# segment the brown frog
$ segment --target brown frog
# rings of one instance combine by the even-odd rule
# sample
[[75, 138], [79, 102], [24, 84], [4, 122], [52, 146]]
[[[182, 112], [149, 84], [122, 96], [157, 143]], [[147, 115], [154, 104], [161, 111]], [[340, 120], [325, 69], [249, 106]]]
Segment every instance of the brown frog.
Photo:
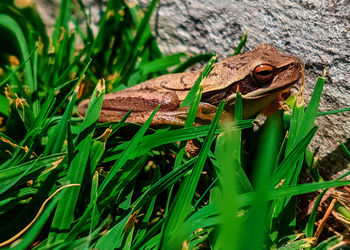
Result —
[[[243, 117], [249, 117], [256, 114], [278, 97], [281, 93], [297, 83], [302, 74], [303, 64], [299, 58], [279, 53], [273, 45], [263, 44], [258, 46], [251, 51], [241, 55], [233, 56], [214, 64], [210, 73], [202, 82], [203, 90], [196, 118], [196, 124], [210, 123], [216, 111], [216, 106], [225, 99], [225, 113], [233, 113], [237, 90], [242, 94], [243, 104]], [[170, 74], [157, 77], [118, 92], [107, 94], [104, 99], [98, 122], [120, 121], [127, 111], [134, 109], [126, 121], [134, 123], [143, 124], [158, 104], [160, 108], [156, 114], [151, 125], [184, 125], [190, 107], [179, 107], [200, 74], [202, 70], [198, 71]], [[84, 116], [90, 100], [83, 100], [78, 107], [78, 112]]]

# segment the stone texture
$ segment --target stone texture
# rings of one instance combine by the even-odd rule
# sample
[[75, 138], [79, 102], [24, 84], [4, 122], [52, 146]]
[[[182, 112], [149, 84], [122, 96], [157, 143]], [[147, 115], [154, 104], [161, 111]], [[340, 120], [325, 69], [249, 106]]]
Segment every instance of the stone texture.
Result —
[[[164, 53], [187, 52], [193, 54], [215, 51], [224, 57], [230, 55], [237, 44], [241, 35], [247, 30], [248, 36], [246, 48], [250, 49], [261, 43], [271, 43], [281, 51], [296, 55], [304, 61], [306, 72], [306, 88], [305, 99], [308, 101], [316, 82], [318, 76], [323, 75], [323, 69], [327, 70], [326, 82], [319, 110], [323, 111], [349, 107], [350, 97], [350, 0], [309, 0], [291, 1], [235, 0], [231, 1], [219, 0], [208, 1], [204, 0], [184, 0], [178, 1], [160, 0], [156, 15], [153, 21], [161, 49]], [[313, 151], [319, 150], [317, 155], [320, 159], [320, 163], [323, 167], [321, 171], [326, 179], [342, 170], [346, 169], [348, 162], [337, 141], [341, 140], [350, 146], [350, 124], [349, 113], [340, 114], [317, 118], [316, 123], [320, 127], [311, 145]], [[146, 9], [148, 0], [139, 0], [140, 4]]]

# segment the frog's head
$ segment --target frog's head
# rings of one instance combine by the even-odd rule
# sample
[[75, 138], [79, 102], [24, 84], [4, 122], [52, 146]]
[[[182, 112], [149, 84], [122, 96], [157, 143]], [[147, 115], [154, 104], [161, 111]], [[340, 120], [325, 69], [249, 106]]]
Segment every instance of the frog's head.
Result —
[[302, 75], [303, 69], [303, 64], [301, 60], [294, 56], [279, 53], [274, 46], [268, 44], [264, 44], [259, 46], [249, 53], [256, 55], [255, 64], [251, 65], [250, 82], [255, 87], [252, 87], [253, 90], [243, 94], [244, 99], [259, 99], [267, 95], [282, 91], [292, 86], [298, 82]]
[[[203, 97], [211, 103], [215, 103], [215, 99], [220, 100], [225, 99], [226, 103], [226, 109], [232, 112], [236, 98], [236, 92], [238, 91], [242, 94], [242, 98], [244, 102], [244, 109], [245, 117], [249, 117], [265, 107], [269, 103], [280, 93], [289, 88], [298, 82], [302, 75], [303, 69], [303, 64], [301, 60], [294, 56], [282, 54], [273, 46], [268, 44], [263, 44], [258, 46], [251, 51], [243, 54], [232, 57], [215, 64], [209, 76], [205, 81]], [[224, 80], [222, 86], [213, 86], [214, 80], [210, 77], [220, 73]]]

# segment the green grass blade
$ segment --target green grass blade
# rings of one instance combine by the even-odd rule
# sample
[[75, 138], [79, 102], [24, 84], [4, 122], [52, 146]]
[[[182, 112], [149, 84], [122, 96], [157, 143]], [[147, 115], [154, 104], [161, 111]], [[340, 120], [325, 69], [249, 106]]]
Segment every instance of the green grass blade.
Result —
[[295, 162], [303, 156], [303, 153], [309, 144], [317, 130], [318, 127], [314, 127], [314, 128], [310, 130], [308, 134], [302, 139], [300, 141], [280, 164], [275, 172], [272, 176], [271, 181], [271, 185], [274, 186], [278, 184], [281, 180], [286, 178], [287, 174], [288, 174], [295, 164]]
[[343, 142], [339, 141], [339, 142], [341, 146], [349, 161], [350, 161], [350, 152], [348, 148], [347, 148]]
[[49, 218], [52, 211], [53, 211], [57, 204], [60, 197], [60, 193], [58, 196], [53, 198], [53, 200], [49, 203], [40, 216], [33, 226], [30, 229], [24, 236], [22, 240], [20, 242], [16, 247], [16, 249], [28, 249], [33, 242], [39, 234], [42, 229]]
[[[317, 191], [328, 188], [345, 186], [350, 184], [350, 181], [342, 181], [337, 180], [333, 181], [326, 181], [314, 183], [309, 183], [290, 186], [286, 187], [282, 187], [277, 189], [271, 190], [267, 192], [264, 198], [266, 201], [279, 199], [290, 198], [293, 196], [304, 194]], [[254, 203], [254, 193], [246, 193], [238, 195], [237, 200], [239, 207], [243, 207], [248, 206]]]
[[61, 32], [67, 32], [68, 30], [68, 24], [70, 20], [71, 12], [71, 0], [62, 0], [60, 3], [60, 7], [59, 16], [56, 22], [56, 24], [54, 30], [52, 34], [52, 39], [54, 44], [56, 44], [58, 41], [61, 34]]
[[[210, 126], [208, 125], [203, 125], [190, 128], [185, 128], [167, 131], [145, 136], [141, 141], [137, 152], [133, 152], [132, 158], [145, 153], [154, 148], [165, 144], [172, 143], [179, 141], [183, 141], [206, 136], [209, 130]], [[127, 143], [125, 143], [118, 146], [111, 150], [109, 150], [104, 159], [104, 162], [115, 160], [119, 157], [116, 153], [122, 150], [126, 147]], [[226, 125], [232, 129], [241, 129], [248, 128], [253, 126], [252, 120], [244, 120], [236, 122], [229, 123]], [[224, 131], [221, 126], [215, 130], [215, 134], [222, 133]]]
[[181, 104], [180, 107], [189, 106], [192, 102], [193, 101], [198, 90], [199, 86], [202, 81], [210, 72], [214, 63], [216, 60], [217, 56], [213, 56], [215, 57], [212, 57], [204, 69], [187, 95]]
[[142, 196], [132, 204], [132, 211], [135, 211], [139, 209], [149, 202], [150, 199], [165, 190], [178, 181], [190, 170], [197, 159], [197, 157], [193, 158], [182, 165], [176, 169], [173, 170], [158, 181], [149, 188], [146, 192], [142, 194]]
[[26, 162], [22, 164], [6, 168], [7, 169], [0, 170], [0, 195], [6, 191], [14, 185], [24, 183], [32, 178], [35, 173], [40, 173], [44, 174], [47, 170], [52, 168], [58, 165], [58, 163], [62, 160], [65, 155], [64, 153], [57, 154], [39, 158], [31, 161]]
[[215, 56], [213, 53], [209, 53], [207, 54], [202, 54], [193, 56], [189, 58], [184, 62], [179, 65], [178, 67], [174, 69], [171, 73], [179, 73], [185, 71], [186, 69], [199, 62], [211, 60], [210, 59]]
[[30, 53], [28, 57], [22, 60], [21, 64], [19, 65], [9, 74], [0, 82], [0, 87], [1, 87], [9, 81], [9, 79], [13, 77], [18, 71], [20, 69], [28, 62], [26, 61], [29, 61], [33, 55], [37, 50], [38, 47], [36, 46]]
[[176, 65], [180, 63], [180, 59], [187, 55], [183, 53], [177, 53], [179, 54], [175, 54], [167, 56], [151, 61], [140, 66], [140, 68], [141, 74], [146, 75], [148, 74], [166, 70], [169, 67]]
[[[22, 60], [25, 60], [28, 58], [30, 58], [27, 46], [27, 42], [21, 28], [18, 24], [13, 18], [9, 16], [4, 14], [0, 14], [0, 27], [4, 28], [10, 31], [10, 33], [14, 36], [20, 50], [20, 55], [21, 53]], [[27, 84], [30, 91], [30, 93], [34, 93], [36, 90], [34, 83], [32, 68], [32, 66], [30, 60], [27, 60], [25, 63], [24, 67], [26, 84]]]
[[[149, 21], [154, 10], [158, 2], [158, 0], [152, 0], [139, 26], [138, 26], [135, 38], [134, 38], [130, 48], [131, 53], [121, 59], [123, 60], [120, 64], [120, 68], [123, 70], [117, 70], [120, 72], [124, 72], [125, 76], [124, 78], [130, 74], [132, 63], [129, 63], [136, 61], [137, 54], [140, 49], [143, 45], [144, 41], [145, 42], [143, 38], [144, 38], [145, 34], [147, 34], [147, 28], [146, 28], [149, 23]], [[121, 82], [125, 82], [126, 81], [122, 78]]]
[[216, 113], [214, 118], [210, 126], [209, 132], [201, 149], [194, 167], [190, 175], [184, 181], [181, 185], [179, 190], [176, 196], [167, 222], [164, 231], [163, 236], [164, 242], [162, 243], [162, 247], [170, 246], [173, 247], [179, 245], [180, 247], [184, 239], [178, 237], [172, 233], [177, 230], [178, 226], [181, 225], [185, 218], [192, 209], [192, 205], [191, 205], [196, 186], [198, 185], [199, 178], [200, 176], [214, 137], [216, 128], [224, 106], [224, 102], [221, 102]]
[[233, 54], [233, 56], [236, 55], [240, 54], [240, 53], [246, 42], [247, 38], [247, 30], [243, 35], [240, 41]]
[[320, 100], [322, 94], [323, 88], [325, 81], [325, 79], [320, 77], [317, 81], [315, 88], [310, 101], [303, 117], [303, 119], [299, 127], [303, 129], [301, 133], [299, 138], [304, 137], [307, 133], [312, 127], [316, 116]]
[[114, 165], [109, 173], [102, 183], [99, 189], [99, 195], [102, 195], [101, 194], [108, 184], [112, 179], [124, 165], [129, 158], [130, 158], [131, 154], [136, 148], [136, 147], [142, 138], [144, 134], [148, 128], [152, 120], [159, 108], [159, 106], [158, 106], [144, 124], [139, 130], [133, 138], [128, 144], [124, 150], [122, 154], [118, 160]]
[[316, 117], [317, 115], [317, 117], [320, 116], [331, 115], [345, 112], [350, 111], [350, 107], [341, 109], [333, 110], [322, 112], [317, 113]]
[[[276, 156], [278, 152], [281, 141], [282, 141], [280, 131], [282, 125], [279, 113], [276, 113], [270, 116], [266, 122], [266, 126], [261, 137], [259, 150], [256, 163], [254, 167], [253, 178], [253, 185], [256, 191], [254, 196], [252, 205], [247, 213], [246, 221], [242, 226], [240, 237], [238, 236], [239, 240], [237, 249], [242, 249], [242, 247], [246, 247], [249, 249], [259, 249], [266, 241], [266, 236], [265, 231], [268, 221], [266, 217], [267, 216], [269, 204], [265, 200], [267, 196], [268, 192], [271, 187], [270, 180], [273, 169], [273, 166], [275, 166]], [[252, 235], [254, 235], [254, 241], [250, 240]], [[254, 224], [254, 227], [250, 226]]]
[[313, 206], [312, 212], [310, 214], [308, 221], [304, 230], [305, 236], [308, 237], [313, 237], [314, 233], [315, 224], [317, 212], [317, 210], [321, 201], [325, 194], [327, 190], [328, 189], [326, 189], [322, 191], [322, 192], [317, 198]]
[[[94, 92], [91, 100], [83, 123], [78, 136], [75, 142], [76, 153], [69, 167], [67, 175], [67, 183], [81, 184], [84, 174], [89, 156], [92, 138], [97, 120], [101, 109], [105, 90], [104, 84], [99, 84]], [[66, 238], [72, 222], [74, 218], [74, 212], [79, 194], [80, 188], [76, 187], [64, 191], [64, 197], [60, 201], [57, 207], [48, 240], [48, 244], [51, 244], [62, 241]]]
[[70, 120], [75, 103], [77, 93], [75, 92], [72, 97], [61, 119], [58, 124], [57, 124], [53, 133], [49, 138], [49, 140], [45, 148], [44, 155], [49, 155], [55, 153], [61, 152], [64, 142], [66, 138], [68, 126], [68, 121]]

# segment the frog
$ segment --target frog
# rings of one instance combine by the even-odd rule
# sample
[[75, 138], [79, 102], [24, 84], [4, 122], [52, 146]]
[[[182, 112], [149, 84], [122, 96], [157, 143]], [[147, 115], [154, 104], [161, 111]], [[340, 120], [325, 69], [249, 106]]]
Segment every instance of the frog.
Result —
[[[243, 103], [243, 118], [248, 118], [257, 114], [262, 110], [278, 100], [296, 84], [303, 75], [303, 63], [297, 56], [280, 53], [272, 44], [260, 44], [249, 52], [229, 57], [214, 64], [209, 74], [201, 82], [202, 94], [195, 120], [196, 125], [207, 124], [211, 122], [221, 101], [225, 101], [223, 116], [227, 118], [227, 114], [233, 114], [238, 91], [241, 95]], [[114, 93], [105, 94], [98, 122], [109, 122], [120, 121], [128, 111], [133, 109], [126, 122], [142, 124], [147, 120], [155, 108], [159, 105], [161, 106], [151, 122], [151, 126], [167, 125], [184, 126], [190, 107], [179, 107], [193, 86], [203, 69], [192, 71], [162, 75]], [[78, 112], [84, 117], [90, 101], [85, 99], [78, 106]]]

